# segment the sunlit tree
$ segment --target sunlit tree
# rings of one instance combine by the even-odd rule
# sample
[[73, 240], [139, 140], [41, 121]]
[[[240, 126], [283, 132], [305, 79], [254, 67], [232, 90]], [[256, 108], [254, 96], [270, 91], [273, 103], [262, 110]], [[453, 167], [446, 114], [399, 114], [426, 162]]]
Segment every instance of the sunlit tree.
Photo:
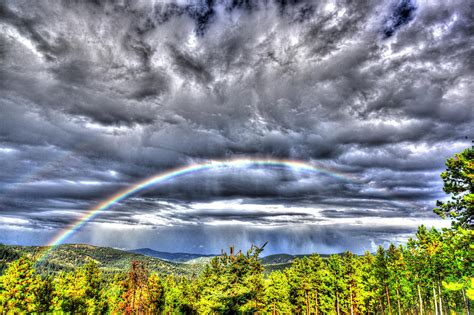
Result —
[[22, 313], [43, 312], [49, 310], [49, 300], [40, 295], [48, 293], [43, 289], [49, 286], [48, 282], [44, 282], [36, 272], [33, 265], [32, 261], [25, 257], [21, 257], [9, 265], [5, 273], [0, 278], [0, 313]]
[[447, 160], [446, 164], [447, 170], [441, 174], [444, 184], [443, 190], [451, 197], [446, 201], [437, 201], [437, 206], [434, 210], [437, 214], [444, 218], [452, 218], [454, 225], [472, 229], [474, 222], [474, 147], [465, 149], [464, 151]]
[[272, 315], [279, 314], [287, 314], [291, 312], [291, 306], [289, 298], [290, 288], [288, 281], [285, 274], [280, 271], [275, 271], [271, 273], [266, 281], [265, 291], [266, 307], [266, 311], [271, 313]]

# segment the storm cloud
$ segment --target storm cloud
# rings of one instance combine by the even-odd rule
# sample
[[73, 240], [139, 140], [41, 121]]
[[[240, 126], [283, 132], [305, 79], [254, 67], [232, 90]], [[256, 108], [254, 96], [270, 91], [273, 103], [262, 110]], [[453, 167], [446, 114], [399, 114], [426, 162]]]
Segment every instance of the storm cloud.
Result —
[[[331, 252], [371, 250], [375, 244], [406, 240], [420, 224], [448, 226], [431, 213], [436, 200], [444, 197], [440, 175], [446, 158], [470, 145], [473, 137], [474, 61], [474, 4], [463, 1], [316, 1], [205, 1], [1, 1], [0, 5], [0, 243], [43, 244], [102, 200], [143, 179], [176, 167], [217, 159], [250, 158], [280, 158], [306, 161], [343, 178], [285, 168], [258, 167], [212, 170], [177, 178], [137, 194], [101, 214], [69, 241], [121, 247], [150, 247], [161, 250], [215, 253], [233, 244], [243, 247], [270, 240], [265, 251], [301, 253], [311, 251]], [[119, 231], [134, 231], [122, 238]]]

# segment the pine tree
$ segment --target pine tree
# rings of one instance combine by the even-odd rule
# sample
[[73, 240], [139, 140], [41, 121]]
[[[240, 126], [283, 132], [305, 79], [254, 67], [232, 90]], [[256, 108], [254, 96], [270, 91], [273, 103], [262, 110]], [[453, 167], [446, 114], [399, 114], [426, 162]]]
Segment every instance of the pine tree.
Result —
[[17, 260], [9, 264], [5, 274], [0, 277], [0, 313], [28, 313], [46, 311], [49, 309], [49, 305], [44, 303], [48, 303], [47, 298], [41, 295], [42, 289], [45, 285], [48, 286], [48, 282], [44, 283], [39, 275], [37, 275], [32, 263], [27, 257], [22, 257]]
[[198, 286], [198, 282], [194, 274], [191, 278], [185, 277], [181, 277], [178, 284], [182, 293], [183, 299], [181, 305], [181, 311], [187, 314], [194, 313], [198, 312], [198, 302], [200, 295], [200, 291]]
[[61, 273], [54, 279], [53, 284], [54, 288], [53, 301], [53, 310], [60, 311], [75, 313], [95, 313], [102, 312], [106, 309], [107, 305], [103, 290], [105, 282], [99, 269], [96, 263], [91, 260], [75, 272]]
[[289, 299], [290, 287], [287, 279], [285, 275], [280, 271], [273, 271], [269, 276], [266, 282], [265, 290], [266, 306], [266, 311], [273, 315], [278, 314], [289, 314], [291, 311], [291, 305]]
[[[379, 283], [378, 290], [379, 288], [379, 296], [385, 296], [386, 305], [388, 309], [388, 314], [392, 315], [392, 308], [389, 287], [389, 276], [390, 276], [388, 268], [388, 264], [387, 260], [386, 253], [382, 246], [379, 246], [375, 257], [374, 268], [375, 273]], [[381, 301], [382, 314], [384, 312], [383, 307], [385, 303]]]
[[378, 302], [377, 304], [378, 297], [377, 293], [378, 285], [378, 280], [374, 271], [375, 258], [370, 252], [366, 251], [361, 259], [361, 282], [364, 289], [361, 293], [361, 302], [364, 306], [365, 311], [368, 313], [375, 313], [377, 308]]
[[320, 314], [325, 314], [329, 312], [333, 309], [334, 300], [332, 296], [332, 277], [324, 260], [317, 254], [314, 254], [309, 257], [311, 272], [311, 276], [310, 276], [313, 288], [311, 293], [312, 307], [309, 313]]
[[364, 313], [366, 310], [364, 300], [365, 293], [364, 288], [362, 281], [362, 261], [357, 257], [348, 251], [343, 255], [344, 272], [345, 270], [344, 278], [348, 288], [349, 299], [349, 311], [348, 313], [352, 315], [360, 313]]
[[442, 247], [440, 260], [444, 267], [446, 274], [442, 282], [443, 287], [448, 291], [456, 295], [453, 299], [456, 304], [468, 314], [470, 311], [470, 304], [472, 304], [469, 300], [467, 293], [470, 283], [474, 283], [474, 256], [474, 230], [467, 230], [459, 228], [451, 230], [445, 230], [442, 236]]
[[131, 265], [125, 285], [127, 289], [123, 296], [124, 302], [124, 311], [127, 313], [141, 313], [145, 312], [148, 306], [147, 304], [148, 292], [148, 271], [142, 261], [132, 261]]
[[308, 257], [304, 257], [301, 259], [295, 259], [292, 263], [291, 268], [286, 271], [286, 273], [290, 286], [290, 300], [294, 308], [294, 312], [299, 313], [311, 314], [311, 296], [313, 289], [313, 281], [312, 277], [313, 269], [311, 265], [312, 263]]
[[446, 165], [448, 169], [440, 175], [444, 182], [443, 190], [447, 194], [451, 194], [451, 199], [445, 202], [441, 201], [437, 201], [437, 207], [433, 211], [444, 218], [448, 217], [452, 219], [455, 226], [471, 229], [474, 227], [474, 147], [466, 149], [462, 152], [447, 160]]
[[263, 266], [258, 258], [265, 245], [261, 247], [253, 246], [245, 254], [241, 252], [235, 254], [231, 246], [230, 254], [224, 253], [220, 256], [213, 258], [201, 278], [201, 283], [206, 289], [202, 291], [201, 297], [198, 303], [200, 312], [259, 312], [264, 306], [264, 297]]
[[345, 273], [345, 267], [340, 256], [338, 255], [331, 255], [328, 260], [328, 267], [330, 272], [332, 276], [332, 284], [333, 292], [335, 300], [334, 309], [335, 313], [338, 315], [342, 313], [349, 313], [349, 293], [348, 286], [344, 279]]
[[164, 287], [162, 281], [156, 273], [154, 273], [148, 278], [148, 283], [147, 285], [148, 289], [147, 312], [152, 313], [150, 314], [155, 314], [162, 310], [164, 306]]
[[414, 285], [415, 290], [417, 309], [419, 314], [422, 315], [425, 313], [425, 307], [426, 301], [424, 289], [428, 284], [429, 282], [427, 279], [425, 272], [427, 263], [425, 258], [422, 252], [418, 249], [417, 240], [410, 238], [407, 244], [407, 248], [405, 252], [405, 256], [407, 261], [408, 276], [412, 279], [413, 287]]
[[116, 274], [113, 279], [109, 284], [105, 292], [105, 298], [107, 303], [108, 309], [109, 314], [122, 314], [126, 307], [126, 302], [124, 298], [127, 288], [126, 281], [127, 283], [126, 277], [127, 278], [125, 274]]

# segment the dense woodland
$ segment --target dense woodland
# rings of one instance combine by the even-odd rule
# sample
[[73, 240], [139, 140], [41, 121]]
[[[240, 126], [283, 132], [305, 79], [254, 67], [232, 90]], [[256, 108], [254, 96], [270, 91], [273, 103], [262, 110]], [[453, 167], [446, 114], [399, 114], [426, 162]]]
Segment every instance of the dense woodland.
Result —
[[148, 271], [143, 262], [133, 261], [127, 273], [116, 273], [113, 277], [104, 275], [97, 263], [93, 260], [74, 271], [67, 272], [63, 271], [46, 276], [40, 275], [35, 269], [34, 262], [26, 257], [21, 257], [10, 264], [0, 279], [1, 289], [0, 298], [1, 312], [14, 311], [42, 312], [55, 310], [84, 313], [120, 313], [124, 312], [165, 313], [234, 313], [239, 312], [319, 314], [435, 314], [468, 313], [469, 299], [474, 300], [473, 255], [474, 231], [460, 228], [440, 232], [434, 229], [429, 230], [422, 226], [406, 246], [390, 245], [386, 250], [380, 246], [375, 254], [367, 253], [361, 257], [348, 252], [343, 255], [333, 255], [328, 258], [322, 258], [316, 254], [294, 260], [291, 266], [283, 271], [274, 271], [265, 277], [263, 272], [264, 268], [259, 258], [262, 248], [253, 247], [247, 252], [230, 253], [213, 258], [200, 275], [178, 276], [153, 273]]
[[254, 246], [246, 252], [230, 252], [213, 258], [200, 272], [190, 275], [180, 275], [151, 272], [142, 261], [131, 261], [128, 271], [105, 275], [94, 258], [75, 270], [50, 273], [40, 272], [41, 265], [33, 260], [33, 256], [23, 255], [9, 264], [0, 278], [0, 312], [6, 313], [62, 311], [76, 313], [196, 313], [349, 314], [468, 314], [472, 312], [474, 296], [474, 232], [472, 228], [473, 168], [474, 150], [468, 149], [447, 162], [448, 170], [442, 174], [446, 192], [453, 195], [449, 202], [438, 202], [437, 214], [452, 217], [454, 223], [452, 228], [441, 231], [420, 226], [414, 238], [403, 245], [391, 245], [386, 249], [380, 246], [376, 252], [358, 256], [348, 252], [323, 258], [316, 254], [294, 260], [290, 267], [265, 275], [263, 265], [259, 257], [264, 247]]

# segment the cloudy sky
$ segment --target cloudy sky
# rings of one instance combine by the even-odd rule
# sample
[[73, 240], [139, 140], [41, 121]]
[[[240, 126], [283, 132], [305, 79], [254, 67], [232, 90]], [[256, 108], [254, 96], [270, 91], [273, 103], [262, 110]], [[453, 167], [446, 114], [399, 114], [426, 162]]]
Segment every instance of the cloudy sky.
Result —
[[180, 0], [176, 1], [46, 1], [0, 1], [0, 243], [44, 245], [105, 198], [134, 183], [173, 168], [217, 159], [254, 158], [278, 158], [300, 160], [341, 175], [345, 178], [284, 167], [230, 167], [191, 174], [162, 183], [133, 196], [101, 214], [67, 241], [126, 248], [149, 247], [159, 250], [215, 253], [233, 244], [242, 248], [267, 241], [266, 254], [281, 252], [298, 253], [372, 250], [374, 245], [405, 241], [420, 224], [439, 227], [450, 225], [431, 213], [436, 199], [444, 198], [440, 176], [446, 159], [470, 145], [473, 137], [474, 61], [474, 1], [393, 0], [387, 1]]

